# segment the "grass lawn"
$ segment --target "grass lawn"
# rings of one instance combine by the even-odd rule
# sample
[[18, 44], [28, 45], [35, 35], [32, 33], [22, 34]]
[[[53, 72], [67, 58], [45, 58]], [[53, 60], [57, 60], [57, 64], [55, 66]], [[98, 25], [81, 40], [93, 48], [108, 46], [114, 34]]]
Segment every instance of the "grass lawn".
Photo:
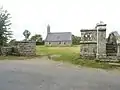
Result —
[[71, 60], [77, 58], [79, 55], [79, 46], [73, 47], [49, 47], [41, 46], [37, 46], [37, 50], [36, 48], [37, 52], [37, 55], [43, 55], [54, 56], [51, 58], [54, 58], [56, 60], [66, 60], [64, 61], [68, 60]]
[[36, 56], [28, 56], [30, 57], [24, 56], [0, 56], [0, 60], [22, 60], [31, 59], [35, 57]]
[[105, 69], [114, 68], [116, 67], [108, 64], [109, 63], [103, 62], [97, 62], [94, 60], [84, 60], [80, 58], [80, 46], [65, 47], [48, 47], [42, 46], [38, 46], [36, 47], [37, 53], [36, 51], [37, 55], [44, 55], [49, 57], [47, 58], [52, 58], [53, 60], [58, 61], [69, 62], [73, 64], [84, 66], [96, 68], [103, 68]]

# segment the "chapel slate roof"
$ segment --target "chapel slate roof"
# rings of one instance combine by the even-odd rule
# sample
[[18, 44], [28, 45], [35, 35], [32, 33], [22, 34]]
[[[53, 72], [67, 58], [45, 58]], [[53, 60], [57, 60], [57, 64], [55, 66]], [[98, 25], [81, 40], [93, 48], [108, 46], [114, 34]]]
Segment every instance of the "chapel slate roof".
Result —
[[48, 33], [48, 34], [45, 40], [46, 41], [50, 42], [51, 41], [55, 41], [53, 42], [58, 41], [72, 41], [72, 36], [71, 32], [57, 32], [55, 33]]

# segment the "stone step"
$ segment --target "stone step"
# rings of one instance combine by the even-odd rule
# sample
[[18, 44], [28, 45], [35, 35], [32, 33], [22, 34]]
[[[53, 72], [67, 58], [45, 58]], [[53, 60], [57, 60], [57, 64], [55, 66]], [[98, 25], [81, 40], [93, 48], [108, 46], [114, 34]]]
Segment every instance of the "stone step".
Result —
[[107, 56], [107, 59], [117, 60], [117, 56]]
[[115, 50], [117, 48], [106, 48], [106, 50]]
[[109, 50], [111, 49], [105, 51], [108, 52], [114, 52], [115, 51], [116, 52], [115, 48], [113, 51], [113, 49]]
[[106, 53], [116, 53], [116, 51], [114, 50], [107, 50]]
[[120, 68], [120, 63], [108, 63], [111, 65], [115, 66], [119, 66]]
[[106, 48], [115, 48], [117, 46], [106, 46]]
[[106, 50], [116, 50], [116, 48], [106, 48]]
[[110, 46], [113, 47], [117, 45], [112, 44], [106, 44], [106, 46]]
[[116, 48], [106, 48], [106, 50], [116, 50]]
[[116, 45], [110, 44], [106, 44], [106, 46], [114, 46]]
[[107, 46], [111, 46], [112, 47], [117, 45], [105, 45]]
[[116, 49], [116, 47], [106, 47], [106, 49]]
[[116, 46], [111, 44], [109, 45], [107, 44], [106, 46]]
[[105, 43], [107, 44], [105, 45], [117, 45], [115, 44]]
[[106, 47], [106, 49], [115, 49], [117, 47]]
[[107, 56], [116, 56], [118, 54], [116, 53], [107, 53]]
[[101, 62], [119, 62], [120, 59], [115, 55], [111, 56], [108, 56], [104, 59], [100, 59]]
[[114, 50], [109, 50], [107, 51], [105, 52], [107, 53], [118, 53]]
[[114, 59], [106, 58], [107, 59], [103, 59], [99, 60], [102, 62], [119, 62], [119, 60], [118, 59]]

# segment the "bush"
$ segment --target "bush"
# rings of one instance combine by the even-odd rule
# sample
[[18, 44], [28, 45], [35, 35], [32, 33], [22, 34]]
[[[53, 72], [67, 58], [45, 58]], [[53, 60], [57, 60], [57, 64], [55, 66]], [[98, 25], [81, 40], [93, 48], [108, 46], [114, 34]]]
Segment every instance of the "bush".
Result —
[[36, 45], [44, 45], [44, 41], [40, 42], [36, 42]]

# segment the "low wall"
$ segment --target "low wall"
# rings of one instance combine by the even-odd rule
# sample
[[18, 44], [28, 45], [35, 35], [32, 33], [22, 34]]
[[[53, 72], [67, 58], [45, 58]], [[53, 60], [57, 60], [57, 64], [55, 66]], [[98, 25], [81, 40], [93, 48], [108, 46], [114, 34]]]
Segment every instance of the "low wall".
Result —
[[97, 50], [96, 52], [97, 48], [97, 44], [95, 43], [88, 43], [86, 44], [80, 44], [80, 56], [86, 58], [84, 57], [89, 58], [96, 58], [96, 54]]
[[16, 42], [17, 46], [17, 50], [18, 48], [19, 55], [24, 56], [31, 56], [36, 55], [36, 42], [26, 41], [18, 41]]
[[36, 55], [36, 42], [27, 41], [27, 42], [22, 41], [18, 41], [17, 40], [16, 45], [7, 47], [1, 47], [0, 50], [0, 55], [13, 55], [26, 56], [32, 56]]
[[12, 53], [12, 47], [1, 47], [1, 55], [11, 55]]

